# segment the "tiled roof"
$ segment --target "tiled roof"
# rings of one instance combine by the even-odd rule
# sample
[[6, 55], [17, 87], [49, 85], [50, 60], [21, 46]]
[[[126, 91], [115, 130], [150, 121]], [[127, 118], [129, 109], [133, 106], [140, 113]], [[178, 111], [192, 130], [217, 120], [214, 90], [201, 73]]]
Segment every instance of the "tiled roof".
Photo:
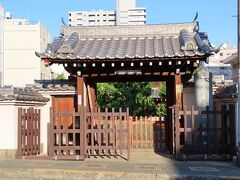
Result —
[[70, 91], [75, 92], [76, 90], [76, 85], [75, 81], [65, 80], [35, 80], [36, 86], [32, 87], [39, 92], [52, 91], [65, 92]]
[[31, 88], [13, 88], [11, 89], [5, 90], [1, 90], [0, 93], [0, 101], [18, 101], [35, 102], [42, 102], [44, 103], [49, 101], [49, 98], [43, 97], [43, 95], [37, 92], [38, 91]]
[[237, 84], [232, 83], [234, 84], [226, 85], [218, 86], [218, 87], [214, 96], [216, 98], [237, 98]]
[[198, 57], [208, 56], [212, 50], [208, 42], [202, 40], [196, 29], [196, 23], [188, 23], [184, 24], [154, 25], [132, 26], [117, 26], [95, 27], [66, 27], [62, 29], [62, 36], [55, 38], [51, 45], [47, 49], [44, 53], [36, 53], [39, 57], [57, 61], [66, 60], [83, 61], [88, 60], [92, 61], [105, 60], [141, 59], [150, 59], [154, 58], [161, 59], [167, 58]]

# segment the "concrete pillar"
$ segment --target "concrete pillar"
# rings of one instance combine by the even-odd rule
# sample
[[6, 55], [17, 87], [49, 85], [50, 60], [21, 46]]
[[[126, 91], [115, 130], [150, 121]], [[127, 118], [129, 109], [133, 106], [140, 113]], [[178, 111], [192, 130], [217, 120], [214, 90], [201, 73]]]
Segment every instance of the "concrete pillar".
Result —
[[212, 88], [212, 74], [203, 70], [201, 70], [196, 74], [194, 75], [195, 89], [195, 98], [196, 106], [200, 106], [204, 107], [209, 106], [210, 110], [213, 106]]

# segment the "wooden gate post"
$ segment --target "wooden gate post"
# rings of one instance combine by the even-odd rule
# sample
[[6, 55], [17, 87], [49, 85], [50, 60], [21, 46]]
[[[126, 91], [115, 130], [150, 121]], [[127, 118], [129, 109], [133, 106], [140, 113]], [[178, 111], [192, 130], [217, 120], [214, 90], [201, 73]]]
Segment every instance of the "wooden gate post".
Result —
[[97, 112], [97, 101], [96, 96], [97, 92], [96, 83], [94, 81], [90, 81], [89, 83], [90, 89], [88, 95], [89, 100], [90, 110], [94, 112]]
[[82, 107], [84, 108], [81, 108], [80, 117], [80, 155], [84, 160], [86, 157], [86, 145], [87, 147], [86, 140], [86, 107]]
[[174, 124], [173, 122], [174, 128], [173, 127], [174, 132], [173, 134], [174, 136], [173, 141], [174, 141], [173, 143], [175, 147], [174, 152], [175, 155], [176, 153], [177, 157], [180, 153], [180, 134], [179, 130], [180, 126], [179, 119], [179, 106], [175, 105], [173, 106], [174, 110], [173, 120]]
[[[169, 76], [166, 82], [167, 90], [167, 94], [166, 92], [167, 98], [167, 107], [172, 107], [173, 105], [177, 105], [181, 110], [182, 108], [182, 86], [181, 75], [175, 75], [173, 76]], [[175, 128], [171, 125], [173, 125], [173, 122], [172, 122], [174, 118], [172, 115], [173, 115], [171, 111], [167, 111], [168, 121], [168, 123], [166, 123], [166, 128], [165, 126], [166, 132], [165, 130], [166, 136], [166, 144], [169, 148], [172, 154], [173, 152], [174, 154], [174, 150], [172, 146], [174, 142], [172, 140], [174, 139], [173, 134], [174, 134], [173, 129]]]
[[128, 107], [126, 111], [127, 115], [126, 113], [127, 127], [127, 132], [128, 130], [127, 135], [127, 159], [129, 162], [130, 158], [130, 124], [129, 120], [130, 122], [129, 118], [130, 120], [129, 115], [129, 109]]
[[16, 158], [20, 158], [22, 155], [22, 108], [18, 108], [18, 147], [17, 151]]
[[53, 140], [54, 136], [53, 131], [54, 122], [53, 109], [54, 108], [50, 107], [50, 122], [48, 124], [48, 154], [49, 156], [53, 156], [54, 154], [53, 146], [54, 144]]
[[77, 111], [80, 112], [80, 109], [83, 105], [83, 98], [84, 100], [83, 95], [83, 87], [84, 89], [83, 84], [83, 77], [77, 76], [77, 104], [78, 106]]

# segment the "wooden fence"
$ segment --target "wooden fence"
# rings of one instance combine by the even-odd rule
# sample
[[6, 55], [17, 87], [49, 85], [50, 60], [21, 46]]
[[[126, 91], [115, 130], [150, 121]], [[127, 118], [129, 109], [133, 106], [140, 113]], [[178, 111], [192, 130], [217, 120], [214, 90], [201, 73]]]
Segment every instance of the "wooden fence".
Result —
[[51, 109], [51, 121], [48, 128], [49, 142], [48, 141], [49, 152], [49, 156], [53, 156], [58, 159], [69, 159], [84, 160], [86, 156], [91, 155], [105, 155], [122, 156], [125, 150], [127, 155], [126, 159], [130, 159], [130, 146], [129, 125], [128, 108], [126, 112], [122, 112], [120, 107], [119, 112], [115, 112], [114, 108], [110, 113], [106, 108], [105, 112], [90, 113], [86, 111], [86, 108], [82, 108], [80, 113], [72, 112], [53, 112]]
[[[127, 159], [130, 159], [130, 148], [153, 148], [158, 151], [165, 149], [165, 121], [161, 121], [159, 117], [129, 117], [128, 109], [124, 113], [121, 108], [116, 113], [113, 108], [110, 112], [106, 108], [104, 113], [99, 111], [92, 113], [86, 111], [86, 108], [82, 108], [80, 112], [65, 110], [67, 111], [56, 112], [55, 113], [51, 107], [50, 122], [48, 125], [48, 156], [37, 157], [39, 158], [48, 159], [65, 159], [83, 160], [88, 156], [98, 156], [102, 155], [113, 156], [121, 156]], [[34, 158], [34, 156], [40, 154], [40, 110], [32, 108], [27, 109], [19, 108], [18, 117], [19, 121], [18, 152], [18, 157], [27, 156], [24, 158]]]
[[187, 107], [183, 107], [183, 110], [181, 111], [178, 106], [173, 106], [172, 116], [173, 138], [173, 147], [175, 155], [186, 154], [223, 154], [227, 154], [231, 155], [235, 154], [236, 149], [235, 146], [235, 106], [233, 105], [228, 106], [222, 105], [220, 109], [211, 110], [208, 108], [204, 109], [200, 107], [196, 109], [195, 107], [191, 107], [188, 111]]
[[19, 159], [23, 156], [37, 155], [40, 154], [40, 109], [28, 108], [18, 108], [18, 150], [17, 155]]
[[160, 119], [159, 117], [130, 117], [130, 132], [131, 144], [131, 148], [137, 148], [135, 149], [142, 148], [154, 148], [155, 151], [160, 151], [165, 149], [166, 138], [165, 131], [165, 121]]

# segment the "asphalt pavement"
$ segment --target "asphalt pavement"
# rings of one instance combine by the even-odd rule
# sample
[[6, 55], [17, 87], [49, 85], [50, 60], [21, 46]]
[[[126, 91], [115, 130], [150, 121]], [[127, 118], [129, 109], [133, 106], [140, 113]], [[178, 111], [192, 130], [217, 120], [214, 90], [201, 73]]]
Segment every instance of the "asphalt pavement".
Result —
[[77, 179], [90, 180], [106, 180], [110, 179], [129, 180], [151, 180], [174, 179], [240, 179], [240, 168], [235, 165], [234, 162], [224, 161], [177, 161], [169, 156], [160, 155], [148, 150], [144, 151], [139, 151], [131, 152], [131, 160], [127, 161], [120, 157], [110, 157], [106, 156], [98, 157], [97, 156], [88, 158], [84, 161], [71, 161], [49, 160], [8, 160], [0, 161], [0, 180], [7, 179], [5, 180], [12, 179], [12, 180], [19, 179], [31, 179], [35, 180], [54, 179], [64, 179], [73, 180]]

